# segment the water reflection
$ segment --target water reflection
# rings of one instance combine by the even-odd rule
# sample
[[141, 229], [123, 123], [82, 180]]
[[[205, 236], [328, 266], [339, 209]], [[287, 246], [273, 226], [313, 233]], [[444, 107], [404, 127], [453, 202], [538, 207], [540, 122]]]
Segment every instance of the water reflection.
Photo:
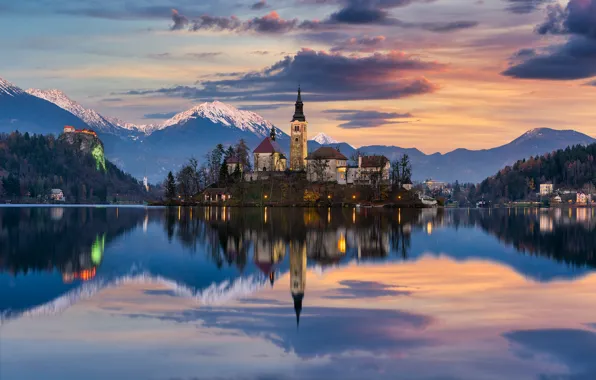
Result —
[[[482, 379], [486, 378], [545, 379], [593, 379], [596, 373], [590, 354], [595, 347], [594, 290], [594, 217], [591, 209], [517, 210], [421, 210], [233, 208], [64, 208], [0, 208], [0, 308], [16, 311], [2, 328], [1, 378], [63, 379], [84, 369], [89, 379], [151, 378], [160, 380], [205, 378], [374, 379]], [[53, 350], [44, 349], [51, 340]]]
[[[350, 262], [419, 260], [426, 255], [446, 255], [458, 260], [481, 258], [504, 264], [530, 278], [540, 281], [577, 278], [595, 268], [596, 235], [593, 209], [556, 209], [450, 210], [436, 209], [410, 210], [258, 208], [246, 209], [219, 207], [195, 208], [0, 208], [0, 291], [11, 288], [11, 296], [0, 297], [0, 311], [28, 308], [51, 300], [89, 280], [113, 280], [129, 274], [132, 268], [139, 268], [151, 275], [171, 279], [196, 291], [218, 283], [258, 273], [273, 286], [278, 276], [290, 272], [290, 289], [298, 321], [306, 291], [307, 267], [325, 268], [345, 265]], [[62, 285], [55, 283], [57, 271]], [[44, 289], [39, 290], [40, 280]]]

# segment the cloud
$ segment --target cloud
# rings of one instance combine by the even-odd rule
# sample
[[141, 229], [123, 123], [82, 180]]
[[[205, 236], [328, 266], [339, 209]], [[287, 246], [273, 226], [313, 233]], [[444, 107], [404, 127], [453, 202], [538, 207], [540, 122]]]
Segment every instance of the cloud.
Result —
[[255, 17], [246, 21], [242, 21], [236, 16], [223, 17], [206, 15], [202, 15], [191, 23], [189, 27], [189, 31], [199, 31], [203, 30], [216, 31], [228, 31], [240, 33], [247, 32], [270, 34], [282, 34], [291, 32], [297, 30], [313, 30], [318, 28], [321, 24], [316, 21], [304, 21], [300, 22], [297, 18], [291, 19], [283, 19], [276, 11], [273, 11], [261, 17]]
[[268, 7], [268, 5], [266, 1], [264, 0], [260, 0], [253, 4], [252, 4], [250, 8], [253, 10], [260, 10]]
[[366, 36], [359, 38], [350, 38], [346, 40], [342, 41], [338, 43], [329, 50], [332, 52], [343, 52], [347, 51], [358, 52], [374, 52], [379, 50], [383, 46], [386, 41], [386, 37], [381, 35], [377, 36], [371, 37]]
[[180, 14], [179, 13], [176, 9], [172, 9], [172, 18], [173, 24], [170, 28], [170, 30], [180, 30], [186, 28], [189, 23], [189, 20], [184, 16]]
[[[564, 378], [571, 380], [586, 380], [596, 378], [596, 361], [594, 361], [592, 353], [596, 351], [596, 334], [590, 331], [571, 329], [540, 329], [536, 330], [525, 330], [513, 331], [504, 335], [505, 338], [512, 342], [520, 345], [530, 351], [529, 355], [524, 352], [519, 356], [533, 358], [537, 356], [536, 354], [546, 354], [557, 359], [569, 368], [570, 374]], [[551, 378], [544, 374], [541, 378]]]
[[336, 290], [336, 295], [325, 296], [322, 298], [337, 299], [366, 299], [383, 297], [388, 296], [395, 296], [410, 295], [412, 292], [405, 290], [396, 290], [397, 286], [384, 284], [382, 283], [371, 281], [344, 280], [338, 283], [343, 287]]
[[[506, 70], [502, 74], [510, 77], [529, 79], [571, 80], [588, 78], [596, 76], [596, 26], [596, 0], [570, 0], [566, 8], [558, 4], [548, 6], [546, 20], [536, 27], [536, 32], [543, 35], [549, 34], [569, 36], [567, 42], [562, 44], [549, 46], [524, 59], [516, 61]], [[517, 56], [529, 49], [524, 49], [517, 52]]]
[[169, 119], [179, 113], [180, 112], [172, 111], [174, 112], [155, 113], [145, 114], [143, 117], [143, 118], [148, 119]]
[[[581, 37], [576, 37], [569, 40], [567, 43], [550, 48], [545, 51], [538, 53], [513, 65], [503, 72], [503, 75], [519, 78], [528, 79], [569, 80], [583, 79], [596, 76], [596, 40], [592, 40]], [[519, 55], [520, 51], [515, 54]]]
[[414, 117], [409, 113], [383, 112], [364, 110], [326, 110], [325, 113], [337, 114], [336, 120], [345, 121], [347, 122], [339, 125], [340, 128], [348, 129], [369, 128], [373, 128], [388, 124], [396, 124], [407, 123], [407, 121], [396, 121], [393, 119], [409, 118]]
[[433, 321], [432, 317], [396, 310], [311, 307], [303, 307], [300, 322], [300, 330], [296, 330], [295, 314], [292, 306], [282, 307], [268, 305], [260, 307], [205, 308], [187, 310], [180, 313], [167, 313], [161, 316], [146, 314], [128, 314], [133, 318], [152, 318], [183, 323], [200, 322], [203, 327], [243, 332], [247, 336], [264, 338], [287, 352], [294, 352], [302, 358], [313, 358], [328, 355], [336, 356], [355, 350], [381, 354], [389, 352], [396, 354], [404, 350], [418, 348], [434, 344], [432, 340], [420, 337], [416, 333], [427, 328]]
[[197, 53], [188, 53], [184, 56], [196, 58], [201, 58], [201, 59], [205, 58], [209, 58], [219, 56], [223, 54], [222, 52], [201, 52]]
[[250, 54], [259, 55], [266, 55], [270, 54], [270, 52], [265, 50], [258, 50], [250, 52]]
[[287, 107], [287, 104], [258, 104], [256, 105], [246, 105], [238, 107], [239, 109], [249, 111], [254, 111], [273, 110], [278, 109], [283, 107]]
[[415, 28], [438, 33], [455, 31], [474, 27], [478, 25], [476, 21], [460, 20], [449, 22], [406, 22], [391, 16], [389, 10], [394, 8], [403, 7], [416, 2], [421, 3], [428, 3], [434, 0], [375, 0], [371, 1], [359, 0], [349, 0], [337, 11], [331, 14], [324, 24], [355, 24], [359, 25], [368, 24], [377, 25], [396, 26], [404, 28]]
[[516, 14], [526, 14], [531, 13], [537, 10], [544, 4], [552, 2], [554, 0], [506, 0], [508, 4], [506, 9], [510, 12]]
[[183, 55], [174, 55], [170, 53], [166, 52], [164, 53], [156, 53], [147, 55], [147, 57], [154, 59], [168, 59], [177, 60], [184, 59], [182, 60], [197, 59], [204, 59], [211, 58], [219, 56], [223, 54], [222, 52], [205, 52], [191, 53], [187, 53]]
[[547, 17], [545, 21], [537, 27], [537, 32], [541, 34], [570, 34], [582, 36], [596, 40], [596, 0], [570, 0], [565, 10], [560, 4], [552, 5], [547, 8]]
[[421, 74], [425, 72], [442, 70], [446, 66], [436, 62], [424, 61], [401, 52], [376, 53], [365, 57], [355, 57], [304, 49], [293, 56], [287, 56], [270, 66], [260, 70], [241, 73], [237, 76], [216, 80], [205, 80], [197, 83], [198, 87], [182, 86], [152, 90], [135, 90], [127, 92], [128, 95], [149, 95], [158, 94], [175, 97], [198, 99], [211, 99], [216, 98], [241, 101], [277, 101], [282, 102], [295, 100], [296, 87], [299, 83], [303, 86], [305, 100], [316, 101], [381, 99], [394, 99], [433, 92], [439, 88]]
[[[412, 4], [412, 0], [403, 1], [397, 0], [379, 0], [371, 2], [360, 0], [351, 0], [338, 11], [333, 13], [323, 21], [315, 20], [284, 19], [274, 10], [263, 16], [242, 21], [237, 16], [214, 16], [205, 14], [193, 20], [189, 23], [187, 18], [176, 13], [173, 17], [184, 17], [181, 23], [174, 20], [174, 25], [178, 28], [170, 27], [173, 31], [188, 25], [188, 31], [226, 31], [240, 33], [248, 32], [268, 34], [283, 34], [293, 32], [299, 32], [333, 30], [338, 28], [340, 24], [377, 25], [395, 26], [405, 28], [415, 28], [438, 33], [450, 32], [474, 27], [478, 25], [476, 21], [460, 20], [449, 22], [406, 22], [390, 16], [389, 9]], [[422, 2], [429, 2], [433, 0], [422, 0]]]

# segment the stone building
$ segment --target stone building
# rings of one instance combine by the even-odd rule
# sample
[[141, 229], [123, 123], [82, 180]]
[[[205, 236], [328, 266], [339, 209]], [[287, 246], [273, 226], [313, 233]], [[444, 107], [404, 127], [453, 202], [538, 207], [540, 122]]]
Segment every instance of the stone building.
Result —
[[229, 157], [226, 161], [227, 170], [229, 174], [230, 174], [234, 173], [237, 167], [240, 171], [241, 174], [243, 172], [243, 168], [240, 161], [237, 157]]
[[303, 103], [301, 97], [301, 91], [299, 86], [298, 91], [297, 100], [295, 104], [295, 111], [291, 123], [291, 134], [290, 153], [290, 170], [297, 171], [306, 170], [307, 146], [308, 135], [307, 134], [307, 122], [303, 110]]
[[307, 177], [309, 181], [315, 182], [339, 182], [339, 176], [344, 175], [347, 169], [347, 164], [348, 158], [337, 149], [330, 147], [322, 147], [311, 153], [306, 157], [307, 165]]
[[362, 184], [368, 184], [379, 181], [384, 182], [389, 181], [391, 164], [389, 160], [384, 156], [358, 156], [358, 168], [357, 181]]
[[254, 172], [285, 171], [287, 167], [287, 161], [285, 156], [275, 137], [275, 130], [272, 128], [270, 136], [264, 139], [258, 147], [253, 151], [254, 165]]

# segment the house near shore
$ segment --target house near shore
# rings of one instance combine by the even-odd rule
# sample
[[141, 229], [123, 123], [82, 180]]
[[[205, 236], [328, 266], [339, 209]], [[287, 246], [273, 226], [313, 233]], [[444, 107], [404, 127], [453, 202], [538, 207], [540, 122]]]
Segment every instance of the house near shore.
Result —
[[215, 203], [224, 202], [228, 200], [232, 197], [231, 193], [226, 189], [222, 188], [217, 188], [214, 187], [210, 188], [206, 188], [202, 194], [203, 201], [206, 203]]
[[65, 202], [65, 197], [63, 191], [60, 189], [52, 189], [50, 193], [50, 200], [60, 202]]

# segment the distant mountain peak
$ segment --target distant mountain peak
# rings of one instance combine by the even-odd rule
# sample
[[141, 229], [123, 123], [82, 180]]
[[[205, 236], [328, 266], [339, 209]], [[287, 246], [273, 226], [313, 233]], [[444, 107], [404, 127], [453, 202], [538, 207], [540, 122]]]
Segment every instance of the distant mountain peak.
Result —
[[13, 84], [2, 78], [0, 78], [0, 95], [4, 95], [3, 94], [11, 96], [19, 95], [24, 93], [24, 91], [18, 87]]
[[576, 131], [574, 130], [560, 130], [548, 128], [535, 128], [526, 132], [511, 142], [511, 144], [519, 144], [535, 140], [557, 140], [564, 141], [568, 140], [573, 141], [578, 141], [585, 140], [584, 143], [590, 143], [594, 141], [592, 137]]
[[198, 118], [205, 118], [214, 123], [223, 125], [227, 127], [235, 127], [241, 130], [252, 132], [260, 136], [268, 136], [273, 125], [261, 116], [253, 112], [240, 110], [233, 106], [216, 100], [212, 102], [206, 102], [195, 106], [186, 111], [177, 114], [173, 117], [162, 124], [158, 129], [164, 129], [171, 126], [184, 124], [190, 120]]
[[331, 137], [324, 133], [320, 132], [312, 138], [312, 140], [322, 145], [326, 145], [335, 144], [339, 143], [339, 142]]

